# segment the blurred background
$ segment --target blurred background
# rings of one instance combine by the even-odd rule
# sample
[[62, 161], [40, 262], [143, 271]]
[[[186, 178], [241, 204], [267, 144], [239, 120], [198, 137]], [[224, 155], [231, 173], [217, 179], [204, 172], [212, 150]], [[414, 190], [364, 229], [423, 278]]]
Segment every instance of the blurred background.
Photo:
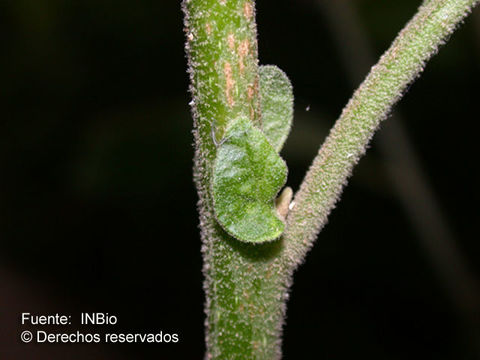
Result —
[[[195, 189], [192, 182], [192, 135], [180, 1], [65, 0], [9, 0], [0, 2], [0, 322], [0, 357], [6, 360], [47, 359], [201, 359], [204, 353], [202, 276]], [[478, 163], [478, 109], [480, 69], [480, 13], [478, 8], [427, 67], [421, 78], [408, 91], [391, 118], [376, 135], [366, 156], [362, 159], [329, 222], [294, 280], [284, 338], [284, 359], [352, 359], [480, 359], [480, 307], [478, 285], [480, 270]], [[288, 74], [294, 86], [295, 102], [294, 127], [283, 154], [290, 168], [288, 184], [296, 189], [323, 139], [363, 77], [415, 11], [422, 1], [324, 0], [258, 0], [257, 9], [260, 63], [276, 64]], [[106, 312], [118, 316], [118, 325], [92, 327], [93, 332], [177, 332], [181, 340], [176, 344], [110, 345], [23, 345], [19, 338], [21, 330], [38, 328], [19, 325], [21, 313], [72, 315], [74, 324], [68, 328], [44, 327], [52, 331], [88, 331], [79, 325], [80, 312]]]

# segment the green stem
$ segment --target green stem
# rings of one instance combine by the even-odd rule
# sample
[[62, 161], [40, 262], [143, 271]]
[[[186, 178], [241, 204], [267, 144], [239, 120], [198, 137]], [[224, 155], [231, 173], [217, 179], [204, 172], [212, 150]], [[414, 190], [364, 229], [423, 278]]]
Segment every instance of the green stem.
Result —
[[183, 5], [190, 71], [193, 112], [195, 123], [194, 133], [196, 147], [194, 173], [199, 199], [200, 221], [204, 267], [206, 302], [206, 329], [207, 359], [274, 359], [280, 357], [280, 334], [285, 313], [284, 280], [279, 274], [279, 270], [272, 265], [283, 245], [279, 241], [262, 245], [253, 245], [242, 243], [226, 234], [217, 223], [214, 216], [210, 187], [217, 142], [221, 139], [228, 123], [240, 115], [248, 116], [254, 123], [259, 124], [257, 47], [254, 2], [250, 0], [184, 0]]
[[287, 218], [287, 228], [282, 238], [277, 241], [261, 245], [252, 245], [240, 242], [228, 236], [217, 223], [214, 216], [210, 187], [217, 142], [221, 139], [228, 123], [240, 115], [247, 116], [260, 127], [261, 120], [259, 108], [256, 30], [253, 0], [183, 0], [189, 61], [196, 150], [195, 154], [194, 177], [198, 192], [206, 298], [206, 329], [207, 359], [279, 359], [281, 355], [281, 336], [287, 298], [293, 272], [302, 261], [339, 197], [346, 180], [365, 149], [380, 121], [384, 119], [407, 86], [422, 70], [426, 62], [479, 0], [432, 0], [426, 1], [370, 73], [347, 105], [315, 159], [294, 201], [292, 209]]
[[416, 14], [399, 34], [390, 47], [371, 70], [367, 77], [349, 101], [313, 162], [294, 200], [294, 206], [287, 219], [287, 229], [284, 235], [287, 247], [284, 258], [285, 264], [292, 271], [301, 263], [320, 231], [327, 221], [329, 213], [335, 206], [355, 164], [364, 153], [369, 142], [380, 122], [386, 118], [392, 107], [401, 97], [404, 90], [422, 72], [427, 61], [436, 53], [438, 49], [478, 2], [478, 0], [430, 0], [424, 2]]

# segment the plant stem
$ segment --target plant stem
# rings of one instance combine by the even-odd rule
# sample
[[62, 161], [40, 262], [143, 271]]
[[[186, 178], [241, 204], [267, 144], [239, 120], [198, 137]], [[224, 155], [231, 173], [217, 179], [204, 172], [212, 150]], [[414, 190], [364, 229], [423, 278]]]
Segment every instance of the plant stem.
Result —
[[193, 112], [195, 123], [194, 133], [196, 145], [194, 175], [198, 193], [205, 281], [204, 288], [206, 295], [206, 329], [207, 359], [274, 359], [280, 357], [280, 335], [285, 313], [284, 280], [274, 262], [282, 248], [282, 242], [278, 241], [261, 245], [242, 243], [226, 234], [215, 220], [210, 186], [217, 142], [221, 140], [225, 129], [229, 122], [239, 115], [247, 115], [255, 123], [259, 125], [257, 49], [254, 2], [250, 0], [185, 0], [183, 4], [190, 71]]
[[227, 125], [238, 115], [247, 116], [261, 128], [261, 118], [259, 110], [257, 52], [254, 0], [183, 0], [192, 98], [192, 110], [194, 118], [195, 155], [194, 176], [199, 198], [200, 223], [204, 263], [207, 359], [279, 359], [281, 355], [281, 336], [287, 298], [293, 272], [302, 261], [335, 204], [351, 170], [360, 157], [378, 125], [401, 95], [406, 86], [421, 72], [425, 63], [435, 52], [478, 0], [431, 0], [425, 3], [382, 58], [350, 101], [314, 161], [296, 197], [294, 206], [287, 218], [287, 229], [280, 240], [260, 245], [252, 245], [240, 242], [228, 236], [217, 223], [214, 216], [210, 187], [217, 142], [221, 140]]
[[[406, 215], [416, 233], [416, 237], [421, 244], [439, 280], [462, 322], [469, 338], [472, 351], [479, 351], [480, 320], [477, 315], [480, 308], [480, 289], [476, 278], [469, 268], [467, 258], [458, 246], [459, 242], [454, 233], [429, 182], [428, 178], [404, 127], [404, 119], [396, 110], [377, 136], [377, 145], [384, 159], [385, 166], [394, 190], [399, 202], [403, 207]], [[374, 59], [368, 37], [357, 14], [354, 3], [340, 1], [318, 0], [318, 4], [331, 31], [344, 66], [353, 84], [359, 81]], [[473, 14], [473, 19], [475, 23], [475, 14]]]
[[392, 107], [401, 97], [404, 90], [423, 70], [426, 62], [436, 53], [438, 49], [478, 2], [478, 0], [430, 0], [423, 3], [416, 14], [399, 34], [391, 46], [371, 70], [367, 77], [349, 101], [313, 162], [294, 200], [295, 204], [287, 219], [287, 229], [283, 236], [287, 245], [285, 263], [292, 271], [301, 263], [320, 231], [327, 221], [329, 213], [333, 209], [354, 166], [364, 153], [369, 142], [380, 122], [386, 118]]

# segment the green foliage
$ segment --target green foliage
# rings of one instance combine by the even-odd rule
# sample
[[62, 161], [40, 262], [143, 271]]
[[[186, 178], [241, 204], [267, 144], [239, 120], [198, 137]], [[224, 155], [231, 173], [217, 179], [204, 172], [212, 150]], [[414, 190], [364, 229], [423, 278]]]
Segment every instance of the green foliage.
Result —
[[293, 116], [293, 95], [291, 83], [284, 72], [274, 65], [259, 66], [259, 84], [262, 126], [263, 132], [256, 128], [248, 118], [242, 117], [233, 120], [218, 148], [214, 168], [212, 191], [216, 218], [225, 231], [240, 241], [260, 243], [277, 239], [284, 230], [283, 216], [278, 214], [275, 205], [275, 197], [286, 180], [287, 168], [284, 162], [277, 153], [281, 150], [290, 130]]
[[293, 92], [291, 84], [286, 74], [276, 66], [273, 65], [259, 66], [259, 74], [260, 84], [259, 88], [261, 100], [261, 115], [263, 131], [276, 151], [280, 151], [290, 131], [293, 118]]
[[250, 120], [244, 117], [238, 117], [227, 130], [224, 138], [217, 151], [217, 155], [214, 166], [213, 183], [212, 187], [215, 213], [217, 220], [226, 231], [240, 241], [259, 243], [273, 240], [279, 237], [284, 229], [284, 224], [277, 214], [274, 201], [277, 194], [286, 181], [287, 175], [287, 169], [286, 165], [261, 131], [253, 126]]

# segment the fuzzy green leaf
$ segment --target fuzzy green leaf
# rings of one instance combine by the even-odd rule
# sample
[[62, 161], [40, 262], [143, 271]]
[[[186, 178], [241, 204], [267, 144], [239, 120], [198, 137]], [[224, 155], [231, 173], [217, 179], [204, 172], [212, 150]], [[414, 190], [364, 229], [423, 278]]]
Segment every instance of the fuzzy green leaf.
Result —
[[274, 148], [279, 152], [288, 136], [291, 127], [293, 116], [293, 92], [291, 84], [286, 74], [275, 65], [267, 65], [259, 67], [261, 107], [263, 131]]
[[284, 229], [284, 224], [277, 214], [274, 201], [277, 194], [286, 181], [287, 175], [287, 168], [285, 163], [275, 150], [261, 131], [253, 126], [250, 120], [245, 117], [236, 118], [227, 130], [224, 139], [218, 149], [214, 166], [213, 187], [214, 210], [217, 220], [226, 232], [242, 242], [260, 243], [273, 240], [279, 237]]

